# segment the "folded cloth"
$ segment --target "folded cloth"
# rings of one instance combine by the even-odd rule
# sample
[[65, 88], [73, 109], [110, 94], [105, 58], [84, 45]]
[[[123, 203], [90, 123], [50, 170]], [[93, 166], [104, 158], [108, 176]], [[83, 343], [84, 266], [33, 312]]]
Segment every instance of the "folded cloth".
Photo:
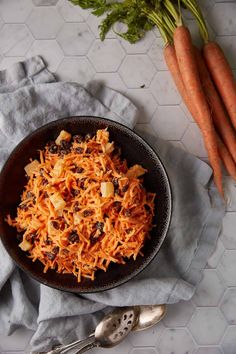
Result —
[[[163, 162], [170, 178], [173, 196], [173, 213], [170, 228], [164, 244], [159, 253], [148, 267], [132, 280], [123, 285], [108, 291], [80, 296], [59, 291], [40, 284], [30, 278], [15, 266], [2, 245], [0, 243], [0, 334], [7, 335], [11, 333], [19, 326], [23, 326], [34, 331], [31, 341], [32, 351], [42, 351], [50, 349], [56, 343], [68, 343], [91, 333], [97, 322], [109, 307], [131, 305], [173, 303], [191, 298], [201, 277], [201, 272], [215, 246], [224, 213], [224, 207], [212, 181], [212, 170], [206, 163], [158, 138], [141, 132], [146, 139], [157, 151]], [[88, 115], [106, 117], [135, 128], [137, 109], [126, 97], [115, 91], [102, 86], [89, 85], [86, 89], [76, 83], [58, 82], [47, 69], [42, 59], [38, 56], [16, 64], [7, 70], [0, 72], [0, 166], [2, 165], [13, 148], [23, 137], [45, 123], [64, 117], [76, 115]]]

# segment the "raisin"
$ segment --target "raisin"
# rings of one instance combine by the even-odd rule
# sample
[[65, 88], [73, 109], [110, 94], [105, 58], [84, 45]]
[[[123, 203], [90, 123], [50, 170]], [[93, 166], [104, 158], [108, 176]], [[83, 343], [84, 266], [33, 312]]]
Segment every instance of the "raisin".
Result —
[[74, 142], [79, 143], [80, 143], [84, 141], [84, 137], [83, 136], [78, 134], [79, 135], [74, 135], [72, 139], [73, 139]]
[[47, 192], [45, 191], [43, 194], [43, 198], [48, 198], [49, 196]]
[[87, 148], [86, 151], [87, 154], [91, 154], [92, 150], [91, 148]]
[[16, 235], [18, 241], [21, 241], [19, 242], [23, 241], [23, 234], [17, 233], [17, 237]]
[[62, 148], [66, 150], [70, 150], [71, 146], [71, 143], [69, 141], [63, 140], [62, 140], [60, 144]]
[[98, 231], [103, 232], [104, 224], [103, 222], [96, 222], [95, 226], [97, 230], [100, 230]]
[[58, 149], [59, 150], [57, 145], [54, 143], [49, 147], [49, 152], [53, 154], [54, 154], [58, 153]]
[[84, 149], [80, 147], [76, 147], [75, 150], [76, 153], [81, 154], [82, 154], [84, 150], [82, 150]]
[[47, 179], [46, 178], [42, 178], [42, 185], [47, 185], [48, 183]]
[[78, 166], [75, 171], [77, 173], [82, 173], [84, 170], [84, 168], [83, 168], [79, 166]]
[[129, 217], [130, 217], [132, 213], [131, 214], [131, 210], [127, 209], [125, 209], [124, 212], [124, 216]]
[[115, 201], [113, 204], [113, 209], [114, 207], [115, 211], [119, 213], [121, 209], [122, 205], [121, 207], [121, 202], [119, 201]]
[[22, 204], [18, 207], [21, 209], [25, 211], [28, 211], [28, 207], [26, 203]]
[[51, 221], [51, 225], [52, 225], [54, 229], [59, 230], [60, 227], [57, 221]]
[[48, 259], [53, 261], [55, 259], [56, 255], [56, 254], [49, 252], [45, 252], [46, 255]]
[[128, 190], [129, 186], [129, 184], [125, 184], [122, 188], [122, 192], [124, 193]]
[[68, 237], [69, 242], [74, 243], [79, 242], [79, 236], [76, 230], [73, 230]]
[[74, 212], [78, 212], [80, 210], [79, 205], [79, 204], [80, 203], [76, 202], [73, 209]]
[[150, 212], [151, 209], [149, 205], [145, 204], [144, 203], [144, 207], [147, 212]]
[[94, 214], [94, 211], [92, 210], [84, 210], [83, 213], [84, 218], [85, 217], [90, 216]]
[[85, 140], [86, 142], [92, 139], [93, 135], [91, 133], [87, 133], [85, 136]]
[[130, 234], [131, 233], [133, 229], [132, 228], [128, 228], [126, 231], [127, 234]]
[[48, 237], [45, 242], [47, 246], [48, 245], [51, 245], [52, 243], [52, 242]]
[[40, 168], [39, 172], [40, 176], [42, 176], [43, 178], [44, 174], [44, 169], [42, 168]]
[[73, 197], [74, 195], [74, 197], [78, 195], [79, 194], [79, 190], [77, 189], [72, 188], [70, 192]]
[[52, 253], [57, 254], [59, 253], [59, 248], [60, 247], [56, 246], [52, 249]]
[[84, 189], [85, 178], [81, 178], [83, 179], [77, 179], [77, 183], [79, 188], [82, 189]]
[[26, 195], [27, 198], [31, 198], [35, 196], [34, 195], [32, 192], [28, 191]]
[[35, 241], [35, 240], [37, 237], [37, 232], [32, 232], [29, 236], [30, 240]]

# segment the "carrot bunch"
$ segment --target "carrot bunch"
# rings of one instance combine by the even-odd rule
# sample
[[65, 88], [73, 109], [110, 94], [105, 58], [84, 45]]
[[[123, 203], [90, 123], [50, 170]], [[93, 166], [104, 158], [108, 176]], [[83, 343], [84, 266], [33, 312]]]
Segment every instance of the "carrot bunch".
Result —
[[[165, 43], [164, 56], [175, 83], [188, 109], [201, 130], [207, 152], [214, 174], [215, 184], [223, 197], [222, 168], [222, 163], [231, 176], [236, 180], [236, 85], [231, 68], [222, 50], [217, 43], [210, 41], [207, 26], [196, 0], [116, 0], [112, 1], [106, 0], [70, 0], [73, 4], [78, 5], [85, 9], [92, 8], [92, 13], [97, 16], [106, 15], [99, 26], [101, 40], [103, 40], [110, 29], [114, 28], [115, 22], [124, 23], [126, 30], [122, 32], [114, 31], [124, 39], [134, 43], [141, 39], [153, 26], [157, 26]], [[204, 45], [201, 51], [194, 46], [189, 30], [184, 24], [181, 14], [182, 7], [190, 11], [196, 19]]]
[[183, 0], [184, 5], [194, 14], [197, 20], [204, 43], [202, 51], [195, 47], [192, 40], [190, 32], [187, 27], [183, 24], [180, 11], [178, 11], [170, 0], [164, 0], [163, 3], [169, 13], [168, 21], [162, 16], [162, 29], [166, 29], [164, 54], [165, 60], [178, 90], [189, 111], [200, 128], [208, 155], [209, 161], [212, 167], [214, 175], [214, 180], [220, 194], [224, 196], [221, 165], [223, 164], [230, 175], [236, 180], [236, 86], [232, 71], [222, 50], [216, 42], [210, 42], [206, 25], [201, 12], [195, 0]]

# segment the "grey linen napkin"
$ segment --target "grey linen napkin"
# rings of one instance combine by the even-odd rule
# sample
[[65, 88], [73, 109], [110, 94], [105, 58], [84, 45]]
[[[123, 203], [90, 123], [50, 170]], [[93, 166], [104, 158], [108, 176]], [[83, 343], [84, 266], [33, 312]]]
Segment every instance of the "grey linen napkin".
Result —
[[[173, 214], [169, 231], [165, 243], [155, 259], [145, 270], [131, 281], [117, 288], [99, 293], [78, 296], [56, 290], [40, 284], [30, 278], [16, 267], [0, 243], [0, 334], [6, 335], [11, 333], [19, 326], [24, 326], [35, 331], [31, 341], [32, 351], [48, 350], [57, 342], [66, 343], [89, 334], [108, 307], [131, 305], [173, 303], [191, 298], [201, 277], [201, 272], [214, 248], [220, 231], [224, 208], [212, 181], [212, 171], [206, 163], [158, 138], [141, 132], [157, 151], [164, 163], [170, 178], [173, 195]], [[24, 62], [15, 64], [8, 70], [0, 72], [0, 166], [2, 165], [13, 148], [24, 136], [45, 123], [63, 117], [75, 115], [94, 115], [106, 117], [120, 122], [132, 128], [136, 124], [137, 109], [128, 99], [116, 91], [103, 87], [90, 85], [86, 89], [76, 83], [57, 82], [40, 57], [33, 57]]]

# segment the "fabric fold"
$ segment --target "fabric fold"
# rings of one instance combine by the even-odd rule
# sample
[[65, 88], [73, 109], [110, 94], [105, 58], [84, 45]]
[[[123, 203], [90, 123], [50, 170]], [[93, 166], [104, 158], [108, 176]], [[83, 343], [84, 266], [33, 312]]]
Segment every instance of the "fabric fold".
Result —
[[[158, 154], [166, 169], [170, 179], [173, 197], [173, 212], [170, 227], [165, 241], [159, 253], [147, 268], [132, 280], [116, 288], [98, 293], [79, 295], [61, 292], [38, 283], [16, 267], [0, 242], [0, 334], [8, 335], [20, 325], [35, 331], [30, 343], [32, 351], [47, 351], [56, 343], [68, 343], [91, 333], [99, 320], [111, 307], [128, 305], [173, 303], [191, 298], [201, 277], [201, 272], [215, 246], [219, 234], [224, 213], [224, 207], [213, 184], [211, 168], [204, 162], [149, 133], [141, 131], [137, 132], [143, 136]], [[92, 82], [85, 88], [77, 83], [57, 82], [54, 77], [48, 70], [42, 58], [35, 56], [0, 73], [0, 167], [3, 165], [13, 148], [28, 134], [44, 124], [59, 118], [80, 115], [98, 116], [108, 118], [134, 128], [138, 111], [132, 102], [121, 93]]]

